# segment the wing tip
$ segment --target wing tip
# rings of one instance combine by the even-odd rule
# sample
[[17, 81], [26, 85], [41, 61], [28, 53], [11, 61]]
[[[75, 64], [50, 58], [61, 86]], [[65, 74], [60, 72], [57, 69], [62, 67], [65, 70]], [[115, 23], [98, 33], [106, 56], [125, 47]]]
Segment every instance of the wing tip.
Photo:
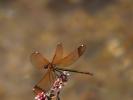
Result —
[[39, 54], [39, 52], [37, 51], [33, 51], [32, 54]]
[[80, 47], [86, 47], [86, 45], [85, 44], [81, 44]]
[[81, 47], [85, 46], [83, 45], [85, 44], [81, 44]]
[[86, 48], [86, 45], [83, 44], [79, 46], [78, 51], [79, 56], [81, 56], [84, 52]]
[[41, 54], [37, 51], [33, 51], [30, 56], [31, 60], [32, 60], [33, 57], [38, 55]]
[[57, 45], [62, 46], [62, 42], [58, 42]]
[[35, 85], [32, 90], [33, 92], [37, 94], [43, 92], [44, 92], [44, 90], [38, 86], [36, 85]]

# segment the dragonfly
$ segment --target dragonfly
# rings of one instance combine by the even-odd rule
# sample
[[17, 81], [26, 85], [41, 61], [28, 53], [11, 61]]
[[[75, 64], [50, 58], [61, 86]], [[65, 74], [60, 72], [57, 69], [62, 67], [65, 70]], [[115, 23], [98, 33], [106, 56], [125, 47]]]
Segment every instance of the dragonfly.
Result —
[[45, 75], [42, 78], [34, 87], [34, 91], [36, 94], [43, 91], [48, 91], [48, 90], [51, 86], [51, 84], [55, 81], [57, 74], [57, 72], [65, 71], [70, 72], [78, 73], [82, 74], [86, 74], [92, 76], [93, 74], [89, 72], [85, 72], [72, 69], [68, 69], [67, 67], [71, 65], [80, 58], [85, 51], [86, 50], [86, 46], [82, 44], [83, 45], [81, 45], [73, 51], [68, 54], [67, 56], [63, 57], [63, 47], [62, 43], [58, 43], [56, 48], [54, 56], [51, 62], [44, 57], [40, 52], [36, 51], [32, 53], [30, 57], [32, 64], [36, 67], [40, 69], [45, 69], [46, 71]]

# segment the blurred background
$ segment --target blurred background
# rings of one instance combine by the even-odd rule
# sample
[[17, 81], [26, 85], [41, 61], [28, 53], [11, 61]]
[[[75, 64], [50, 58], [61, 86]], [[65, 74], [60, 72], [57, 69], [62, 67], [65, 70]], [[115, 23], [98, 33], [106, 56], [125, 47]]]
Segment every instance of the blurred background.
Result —
[[34, 95], [32, 91], [32, 88], [41, 77], [45, 73], [42, 73], [32, 65], [29, 58], [33, 50], [37, 50], [50, 60], [52, 59], [57, 43], [62, 42], [65, 50], [65, 54], [71, 51], [77, 47], [82, 43], [87, 45], [87, 49], [83, 56], [74, 64], [70, 67], [83, 71], [91, 71], [94, 75], [93, 77], [89, 77], [84, 75], [75, 74], [71, 73], [70, 79], [67, 84], [63, 89], [61, 93], [61, 100], [133, 100], [133, 61], [132, 63], [133, 55], [133, 0], [0, 0], [0, 100], [34, 100]]

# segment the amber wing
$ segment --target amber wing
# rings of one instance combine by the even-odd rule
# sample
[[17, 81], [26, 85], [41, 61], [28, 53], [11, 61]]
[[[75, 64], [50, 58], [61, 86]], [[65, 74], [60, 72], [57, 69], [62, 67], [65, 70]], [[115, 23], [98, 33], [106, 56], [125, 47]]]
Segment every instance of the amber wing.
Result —
[[61, 60], [63, 56], [63, 48], [62, 43], [59, 43], [56, 48], [55, 54], [52, 61], [52, 64], [55, 64]]
[[49, 61], [45, 58], [42, 56], [42, 54], [36, 51], [37, 52], [34, 52], [32, 53], [30, 59], [31, 57], [31, 60], [32, 64], [38, 68], [43, 68], [49, 64]]
[[55, 76], [52, 70], [48, 69], [48, 70], [41, 80], [36, 84], [34, 88], [34, 92], [37, 93], [41, 91], [47, 92], [46, 91], [50, 90], [50, 87], [51, 89], [53, 82], [54, 84], [55, 78]]
[[60, 60], [60, 61], [55, 64], [61, 66], [59, 67], [64, 67], [68, 66], [72, 64], [77, 60], [78, 60], [78, 59], [84, 52], [86, 48], [86, 46], [84, 45], [80, 45], [79, 47], [72, 52], [67, 56]]

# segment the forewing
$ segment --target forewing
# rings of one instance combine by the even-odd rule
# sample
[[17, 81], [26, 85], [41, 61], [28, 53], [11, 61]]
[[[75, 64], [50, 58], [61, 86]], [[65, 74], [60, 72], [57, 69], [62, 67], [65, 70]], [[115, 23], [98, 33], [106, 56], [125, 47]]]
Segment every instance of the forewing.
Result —
[[[47, 72], [43, 77], [35, 86], [36, 87], [37, 87], [44, 91], [45, 92], [49, 90], [54, 82], [55, 79], [51, 79], [52, 76], [51, 76], [53, 73], [53, 71], [49, 70]], [[35, 91], [35, 93], [36, 93], [36, 92]]]
[[55, 64], [61, 60], [63, 56], [63, 48], [62, 43], [59, 43], [56, 48], [55, 55], [54, 55], [52, 63]]
[[80, 45], [79, 47], [72, 52], [67, 56], [65, 57], [56, 64], [59, 65], [61, 67], [65, 67], [70, 65], [74, 63], [84, 52], [86, 48], [86, 46], [84, 45]]
[[31, 57], [31, 61], [35, 67], [36, 66], [38, 68], [43, 68], [49, 64], [49, 61], [45, 58], [41, 55], [43, 54], [40, 54], [40, 53], [36, 51], [37, 52], [34, 52], [32, 53], [30, 59]]

